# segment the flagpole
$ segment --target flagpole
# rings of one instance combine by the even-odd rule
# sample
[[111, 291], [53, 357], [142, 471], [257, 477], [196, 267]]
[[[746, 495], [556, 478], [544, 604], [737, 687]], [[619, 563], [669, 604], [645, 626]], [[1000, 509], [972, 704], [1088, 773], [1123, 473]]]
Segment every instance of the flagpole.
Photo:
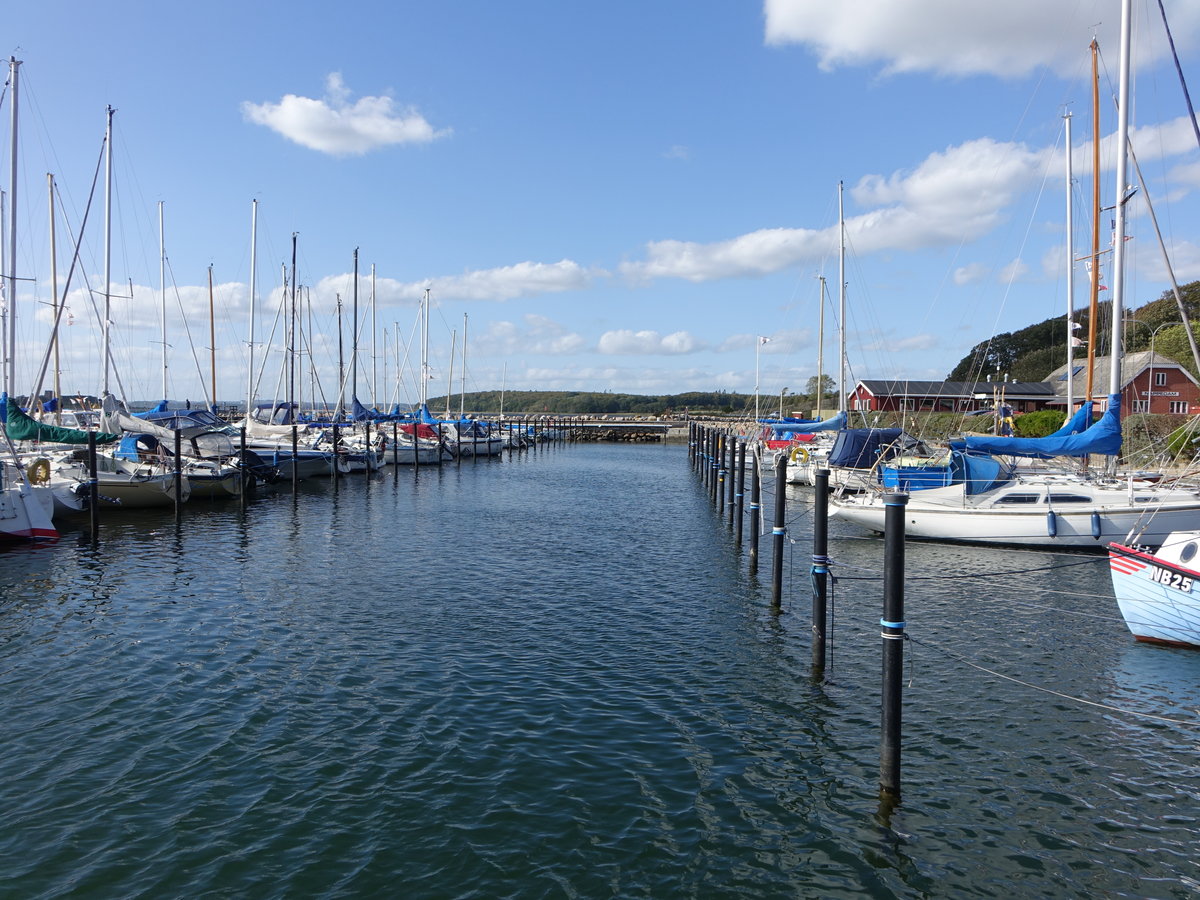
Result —
[[759, 418], [759, 398], [760, 376], [760, 354], [762, 342], [761, 335], [756, 339], [756, 368], [755, 391], [755, 422], [757, 426]]

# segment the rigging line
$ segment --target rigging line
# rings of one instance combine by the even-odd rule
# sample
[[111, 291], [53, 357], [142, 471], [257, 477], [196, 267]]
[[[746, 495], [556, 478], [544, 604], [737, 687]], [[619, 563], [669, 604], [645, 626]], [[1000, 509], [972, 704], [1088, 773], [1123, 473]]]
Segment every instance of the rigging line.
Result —
[[1198, 144], [1200, 144], [1200, 130], [1189, 92], [1179, 60], [1172, 34], [1168, 22], [1162, 0], [1158, 0], [1158, 5], [1181, 86], [1184, 96], [1190, 119]]
[[1138, 711], [1077, 697], [1007, 675], [973, 662], [939, 645], [907, 635], [910, 641], [936, 649], [966, 665], [997, 677], [1034, 690], [1042, 692], [1070, 701], [1114, 712], [1161, 722], [1192, 727], [1200, 727], [1200, 721], [1187, 721]]

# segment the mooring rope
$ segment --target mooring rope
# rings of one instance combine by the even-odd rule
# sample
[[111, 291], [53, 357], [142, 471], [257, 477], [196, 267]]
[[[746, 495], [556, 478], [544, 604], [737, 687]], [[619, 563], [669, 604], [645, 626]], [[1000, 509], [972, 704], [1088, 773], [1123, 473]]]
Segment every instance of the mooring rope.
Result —
[[1007, 681], [1069, 701], [1127, 715], [1173, 724], [1191, 727], [1200, 727], [1200, 721], [1181, 720], [1155, 714], [1142, 712], [1086, 699], [1071, 695], [1013, 677], [973, 662], [958, 654], [932, 642], [921, 640], [908, 636], [912, 642], [936, 649], [950, 657], [966, 665]]

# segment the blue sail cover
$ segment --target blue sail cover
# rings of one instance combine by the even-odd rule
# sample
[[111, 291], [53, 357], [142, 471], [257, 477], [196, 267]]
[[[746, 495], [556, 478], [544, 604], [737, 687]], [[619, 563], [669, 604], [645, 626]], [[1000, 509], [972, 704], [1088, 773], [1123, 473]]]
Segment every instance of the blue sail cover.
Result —
[[966, 450], [1039, 459], [1048, 459], [1058, 456], [1119, 455], [1122, 443], [1120, 419], [1120, 394], [1113, 394], [1108, 397], [1108, 408], [1097, 422], [1079, 433], [1033, 438], [969, 436], [959, 441], [953, 441], [949, 444], [953, 450]]
[[951, 464], [952, 484], [965, 484], [965, 494], [970, 495], [979, 494], [1005, 483], [1010, 479], [1008, 473], [998, 460], [988, 455], [976, 455], [955, 450], [951, 455]]
[[828, 464], [832, 467], [863, 469], [871, 469], [885, 448], [907, 436], [900, 428], [846, 429], [840, 432], [828, 457]]
[[363, 406], [356, 396], [352, 398], [352, 409], [351, 420], [355, 422], [361, 422], [381, 417], [377, 410], [369, 410]]
[[844, 429], [848, 419], [846, 411], [842, 411], [825, 420], [806, 422], [765, 422], [765, 424], [772, 428], [778, 439], [786, 439], [801, 434], [808, 434], [827, 431], [835, 431]]
[[1093, 401], [1088, 401], [1081, 406], [1064, 426], [1047, 437], [1063, 437], [1082, 432], [1092, 425], [1093, 407]]

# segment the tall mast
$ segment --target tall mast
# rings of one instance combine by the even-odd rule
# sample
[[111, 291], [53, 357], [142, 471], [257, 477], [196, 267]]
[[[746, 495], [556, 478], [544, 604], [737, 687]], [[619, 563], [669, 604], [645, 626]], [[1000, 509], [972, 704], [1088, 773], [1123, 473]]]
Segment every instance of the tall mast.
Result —
[[453, 375], [454, 358], [456, 347], [456, 331], [452, 329], [452, 343], [449, 360], [446, 395], [445, 415], [448, 420], [451, 412], [451, 399]]
[[338, 336], [338, 399], [334, 415], [334, 421], [339, 420], [345, 408], [345, 377], [343, 331], [342, 314], [342, 303], [339, 291], [335, 294], [336, 306], [335, 304]]
[[[371, 387], [371, 407], [378, 409], [377, 355], [375, 342], [377, 334], [376, 284], [375, 263], [371, 264], [371, 289], [370, 298], [372, 326], [371, 339], [371, 358], [372, 364]], [[384, 356], [386, 362], [386, 347], [385, 345]], [[386, 382], [386, 369], [384, 377]]]
[[[294, 402], [295, 395], [296, 309], [297, 298], [296, 287], [296, 262], [298, 233], [293, 232], [292, 239], [291, 272], [291, 282], [290, 289], [291, 309], [289, 318], [288, 339], [288, 391], [287, 402], [290, 404]], [[289, 415], [294, 416], [296, 410], [289, 408]]]
[[839, 215], [839, 332], [839, 368], [838, 399], [838, 413], [846, 411], [846, 331], [847, 327], [846, 316], [845, 240], [844, 206], [843, 201], [844, 189], [843, 182], [839, 180], [838, 193]]
[[1074, 366], [1074, 282], [1073, 215], [1072, 116], [1068, 111], [1064, 114], [1065, 136], [1066, 218], [1066, 337], [1067, 351], [1066, 404], [1065, 409], [1068, 419], [1074, 412], [1074, 394], [1073, 390]]
[[1092, 244], [1090, 260], [1090, 287], [1086, 387], [1086, 402], [1094, 398], [1094, 363], [1096, 348], [1099, 282], [1100, 275], [1099, 268], [1100, 166], [1099, 152], [1100, 140], [1098, 64], [1098, 44], [1094, 38], [1091, 44], [1093, 99], [1092, 169], [1093, 173], [1092, 190]]
[[350, 393], [352, 405], [357, 398], [357, 363], [358, 317], [358, 248], [355, 248], [353, 256], [353, 267], [352, 326], [351, 363], [351, 389]]
[[15, 368], [16, 350], [16, 260], [18, 148], [19, 67], [21, 62], [10, 56], [11, 113], [11, 133], [9, 203], [8, 255], [7, 308], [8, 315], [7, 354], [7, 365], [4, 375], [4, 388], [6, 392], [15, 392], [16, 386]]
[[467, 369], [467, 339], [468, 317], [465, 312], [463, 316], [464, 322], [464, 338], [462, 350], [462, 369], [460, 385], [460, 419], [465, 418], [465, 392]]
[[423, 293], [422, 306], [421, 364], [421, 385], [420, 396], [422, 407], [426, 407], [428, 398], [428, 381], [430, 377], [428, 363], [428, 327], [429, 313], [428, 309], [430, 289], [426, 288]]
[[103, 360], [102, 393], [109, 394], [110, 358], [111, 283], [111, 195], [112, 173], [112, 121], [114, 110], [111, 105], [106, 108], [105, 167], [105, 217], [104, 240], [104, 296], [102, 332], [103, 336]]
[[255, 319], [256, 263], [257, 204], [256, 198], [252, 203], [249, 291], [249, 305], [248, 358], [245, 413], [248, 422], [253, 404]]
[[[54, 206], [54, 178], [51, 173], [47, 173], [49, 201], [49, 224], [52, 306], [54, 312], [52, 341], [54, 357], [54, 367], [53, 386], [54, 396], [58, 402], [55, 412], [55, 423], [61, 423], [61, 406], [60, 351], [58, 337], [58, 329], [60, 317], [60, 306], [58, 298], [56, 240], [56, 222]], [[64, 296], [62, 305], [66, 305]]]
[[816, 414], [818, 419], [822, 418], [823, 402], [823, 345], [825, 302], [826, 280], [824, 276], [819, 276], [820, 288], [818, 351], [817, 364], [818, 368], [817, 379], [817, 405]]
[[210, 315], [210, 393], [209, 401], [214, 413], [217, 402], [216, 379], [215, 321], [215, 311], [213, 285], [213, 267], [211, 263], [208, 268], [209, 309]]
[[1131, 24], [1131, 0], [1122, 0], [1121, 36], [1118, 102], [1118, 119], [1115, 217], [1113, 257], [1111, 364], [1109, 387], [1109, 395], [1119, 394], [1121, 389], [1122, 322], [1126, 220], [1125, 206], [1131, 195], [1128, 190], [1129, 101]]
[[160, 296], [162, 391], [161, 396], [164, 401], [168, 399], [168, 360], [167, 337], [167, 307], [165, 277], [165, 259], [164, 201], [159, 200], [158, 205], [159, 233], [160, 241]]

